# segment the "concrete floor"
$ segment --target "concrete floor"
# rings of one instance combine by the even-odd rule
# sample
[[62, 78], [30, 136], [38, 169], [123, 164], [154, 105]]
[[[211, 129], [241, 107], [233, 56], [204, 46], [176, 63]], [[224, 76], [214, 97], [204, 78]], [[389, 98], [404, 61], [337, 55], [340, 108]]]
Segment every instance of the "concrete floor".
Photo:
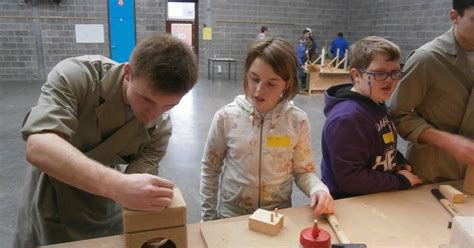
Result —
[[[216, 75], [216, 80], [213, 85], [206, 77], [202, 76], [195, 88], [182, 99], [181, 103], [172, 110], [173, 134], [169, 144], [168, 151], [160, 165], [160, 176], [172, 180], [181, 190], [188, 207], [188, 223], [200, 222], [200, 199], [199, 192], [200, 170], [200, 162], [210, 123], [215, 112], [219, 108], [232, 101], [235, 96], [242, 93], [241, 79], [235, 83], [226, 79], [226, 75]], [[0, 82], [0, 206], [0, 244], [11, 244], [14, 231], [16, 216], [27, 166], [24, 154], [25, 142], [21, 139], [19, 131], [25, 114], [36, 102], [42, 82]], [[323, 105], [322, 94], [312, 96], [298, 95], [295, 99], [296, 105], [308, 113], [312, 127], [312, 141], [315, 158], [318, 164], [321, 160], [320, 142], [321, 132], [325, 118], [322, 112]], [[293, 201], [294, 206], [307, 204], [308, 198], [294, 186]]]

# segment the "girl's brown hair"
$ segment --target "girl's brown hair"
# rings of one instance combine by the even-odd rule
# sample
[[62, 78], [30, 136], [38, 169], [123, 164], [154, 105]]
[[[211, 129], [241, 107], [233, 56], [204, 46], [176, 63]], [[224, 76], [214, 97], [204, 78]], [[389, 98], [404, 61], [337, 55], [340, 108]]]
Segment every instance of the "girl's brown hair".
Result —
[[247, 56], [244, 71], [244, 91], [247, 96], [248, 94], [248, 79], [247, 74], [252, 63], [258, 58], [271, 66], [274, 72], [284, 80], [287, 84], [281, 99], [290, 100], [294, 98], [297, 93], [298, 89], [297, 66], [297, 60], [295, 54], [294, 47], [288, 42], [280, 38], [273, 38], [259, 41], [253, 44], [249, 50]]

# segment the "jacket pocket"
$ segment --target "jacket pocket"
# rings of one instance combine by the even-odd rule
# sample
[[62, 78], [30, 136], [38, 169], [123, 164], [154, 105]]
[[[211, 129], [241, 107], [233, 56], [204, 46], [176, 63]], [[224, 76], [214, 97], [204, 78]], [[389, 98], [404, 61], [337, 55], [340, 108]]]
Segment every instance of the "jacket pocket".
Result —
[[[254, 213], [255, 209], [256, 198], [253, 197], [253, 191], [248, 188], [240, 186], [236, 186], [233, 188], [228, 184], [227, 187], [223, 188], [219, 205], [219, 218], [226, 217], [231, 217]], [[237, 188], [237, 190], [233, 189]]]
[[275, 190], [275, 200], [279, 203], [283, 203], [290, 202], [291, 200], [292, 188], [293, 184], [293, 180], [288, 180], [279, 185], [279, 186], [277, 190]]
[[230, 187], [223, 187], [222, 190], [222, 200], [225, 202], [232, 202], [236, 200], [242, 193], [243, 189], [243, 187], [239, 186], [238, 187], [237, 191], [235, 191]]

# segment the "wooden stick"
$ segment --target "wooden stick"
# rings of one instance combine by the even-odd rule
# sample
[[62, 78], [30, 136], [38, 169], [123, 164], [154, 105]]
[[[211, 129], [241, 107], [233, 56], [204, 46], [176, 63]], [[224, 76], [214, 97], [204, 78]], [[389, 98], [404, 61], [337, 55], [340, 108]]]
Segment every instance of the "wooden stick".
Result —
[[340, 67], [339, 66], [343, 63], [345, 63], [346, 59], [347, 58], [343, 58], [343, 59], [338, 62], [340, 63], [337, 63], [335, 67], [336, 69]]
[[339, 58], [335, 57], [337, 58], [333, 58], [331, 61], [331, 63], [330, 61], [328, 65], [332, 65], [338, 63], [335, 61]]
[[335, 215], [333, 214], [329, 214], [331, 215], [327, 215], [327, 219], [332, 228], [336, 235], [341, 245], [342, 244], [350, 244], [351, 242], [347, 235], [346, 234], [341, 228], [339, 224]]
[[439, 201], [441, 204], [453, 217], [457, 215], [456, 210], [454, 208], [447, 199], [440, 199]]
[[325, 65], [324, 66], [325, 62], [325, 49], [323, 46], [322, 50], [321, 59], [321, 67], [320, 71], [323, 71], [323, 69]]
[[344, 60], [345, 58], [344, 66], [344, 70], [345, 70], [349, 69], [347, 68], [348, 64], [348, 60], [349, 52], [347, 48], [345, 51]]
[[275, 217], [278, 217], [278, 213], [279, 209], [277, 208], [275, 208], [274, 213], [275, 213]]
[[464, 194], [450, 185], [440, 185], [439, 189], [442, 195], [451, 202], [454, 203], [462, 203], [464, 200]]

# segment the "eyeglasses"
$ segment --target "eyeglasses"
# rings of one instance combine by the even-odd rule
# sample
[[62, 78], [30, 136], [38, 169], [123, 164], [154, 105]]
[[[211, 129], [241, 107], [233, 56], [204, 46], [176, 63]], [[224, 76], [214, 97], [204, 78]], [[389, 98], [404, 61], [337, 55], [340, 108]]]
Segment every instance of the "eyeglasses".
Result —
[[374, 80], [378, 81], [382, 81], [386, 80], [389, 77], [389, 75], [392, 80], [399, 80], [402, 78], [403, 74], [401, 71], [389, 72], [391, 73], [384, 72], [380, 72], [372, 71], [364, 69], [358, 69], [359, 71], [373, 76]]

